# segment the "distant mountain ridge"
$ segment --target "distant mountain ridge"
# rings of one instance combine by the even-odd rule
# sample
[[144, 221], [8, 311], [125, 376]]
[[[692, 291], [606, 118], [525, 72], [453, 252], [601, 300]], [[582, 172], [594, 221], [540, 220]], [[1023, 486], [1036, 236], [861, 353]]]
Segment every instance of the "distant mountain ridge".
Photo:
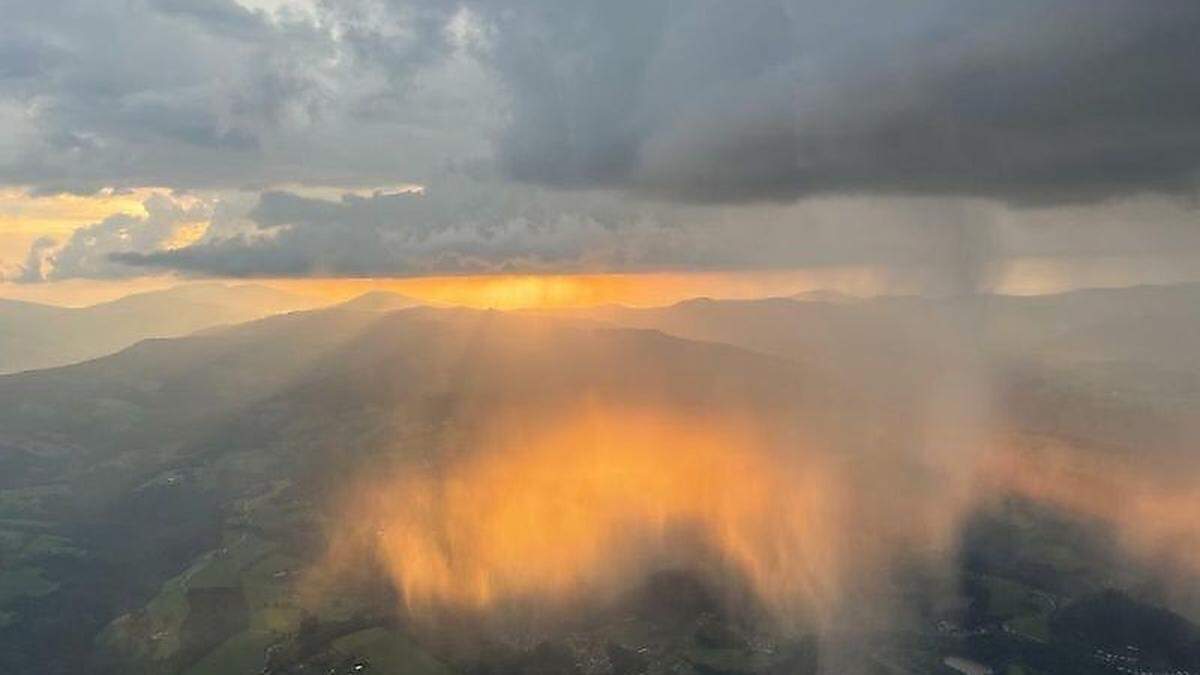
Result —
[[[740, 625], [702, 602], [668, 582], [655, 607], [695, 607], [701, 623], [656, 610], [630, 624], [583, 623], [549, 647], [474, 655], [414, 638], [387, 591], [337, 596], [338, 605], [305, 612], [292, 586], [323, 548], [320, 525], [352, 478], [398, 462], [435, 471], [487, 434], [487, 417], [508, 410], [531, 430], [578, 405], [681, 412], [696, 420], [731, 411], [753, 411], [757, 430], [831, 448], [838, 467], [866, 467], [887, 486], [868, 480], [854, 494], [889, 494], [909, 478], [886, 467], [893, 449], [924, 442], [923, 406], [955, 340], [985, 336], [995, 357], [999, 423], [1034, 453], [1050, 438], [1099, 454], [1119, 442], [1165, 466], [1168, 432], [1193, 440], [1200, 376], [1191, 379], [1200, 286], [1097, 290], [1045, 297], [877, 298], [845, 303], [792, 300], [692, 300], [661, 308], [601, 307], [552, 313], [408, 307], [406, 298], [382, 292], [312, 311], [296, 311], [166, 339], [145, 339], [114, 354], [64, 367], [0, 376], [0, 497], [0, 555], [16, 562], [0, 573], [19, 594], [0, 604], [14, 619], [0, 633], [0, 672], [15, 672], [27, 662], [50, 664], [43, 671], [112, 673], [345, 672], [360, 662], [376, 672], [394, 672], [377, 650], [397, 646], [396, 662], [434, 663], [422, 674], [571, 672], [572, 644], [610, 644], [622, 660], [649, 644], [643, 667], [613, 672], [664, 672], [669, 663], [697, 663], [705, 668], [673, 672], [814, 673], [812, 662], [791, 659], [797, 644], [768, 654], [737, 638]], [[1093, 580], [1113, 578], [1105, 561], [1081, 553], [1055, 565], [1065, 547], [1045, 537], [1055, 522], [1020, 511], [963, 538], [971, 609], [1012, 652], [1005, 659], [1052, 666], [1024, 672], [1097, 672], [1096, 649], [1135, 644], [1161, 672], [1192, 659], [1195, 628], [1137, 602], [1089, 595]], [[1013, 612], [1039, 622], [1048, 644], [1009, 631]], [[60, 309], [8, 302], [14, 315], [58, 316]], [[1121, 617], [1163, 631], [1126, 630]], [[911, 625], [940, 631], [931, 614]], [[1178, 465], [1191, 472], [1194, 444]], [[942, 652], [910, 654], [939, 664]], [[1084, 663], [1081, 670], [1053, 668], [1054, 663]], [[1094, 625], [1114, 625], [1111, 636], [1096, 633]]]
[[339, 308], [358, 311], [388, 312], [420, 306], [426, 303], [411, 297], [388, 291], [377, 290], [364, 293], [339, 304]]
[[113, 353], [143, 339], [154, 337], [173, 337], [224, 324], [239, 323], [276, 313], [310, 307], [315, 303], [302, 296], [254, 284], [229, 285], [216, 283], [200, 283], [135, 294], [112, 301], [81, 308], [69, 308], [0, 298], [0, 374], [65, 365]]

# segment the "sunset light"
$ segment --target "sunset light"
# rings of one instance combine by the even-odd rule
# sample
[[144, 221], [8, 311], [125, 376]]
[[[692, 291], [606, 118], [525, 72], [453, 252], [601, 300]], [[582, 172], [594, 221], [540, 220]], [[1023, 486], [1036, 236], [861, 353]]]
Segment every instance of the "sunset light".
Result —
[[1200, 675], [1200, 0], [915, 0], [911, 2], [579, 0], [5, 0], [0, 16], [0, 673], [51, 675]]

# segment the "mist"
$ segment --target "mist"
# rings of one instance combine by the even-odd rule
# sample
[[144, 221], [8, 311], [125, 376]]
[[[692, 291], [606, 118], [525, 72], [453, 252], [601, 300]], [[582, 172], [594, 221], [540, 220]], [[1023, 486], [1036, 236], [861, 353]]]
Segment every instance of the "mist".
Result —
[[0, 672], [122, 675], [1200, 675], [1200, 94], [1200, 5], [1193, 0], [919, 0], [911, 3], [676, 0], [6, 0], [0, 35]]
[[[368, 464], [331, 501], [326, 553], [307, 578], [317, 592], [365, 569], [377, 570], [394, 590], [398, 612], [436, 635], [463, 630], [451, 617], [474, 616], [474, 635], [526, 645], [559, 638], [581, 619], [630, 612], [648, 580], [665, 571], [684, 570], [702, 580], [736, 622], [782, 643], [812, 638], [819, 647], [818, 672], [872, 672], [880, 648], [932, 613], [951, 617], [969, 602], [961, 572], [965, 541], [979, 519], [1019, 502], [1092, 527], [1115, 546], [1110, 563], [1131, 583], [1178, 589], [1169, 605], [1190, 615], [1195, 609], [1187, 591], [1197, 579], [1196, 473], [1182, 450], [1143, 434], [1141, 448], [1093, 450], [1088, 439], [1045, 436], [1010, 397], [1029, 370], [1064, 364], [1019, 328], [1028, 318], [1018, 302], [981, 295], [980, 240], [969, 239], [939, 273], [961, 291], [937, 300], [886, 297], [833, 304], [774, 300], [688, 303], [661, 309], [542, 310], [538, 332], [585, 318], [754, 347], [802, 364], [803, 394], [763, 382], [715, 368], [712, 386], [689, 390], [687, 375], [641, 371], [632, 398], [616, 380], [575, 391], [560, 378], [536, 379], [538, 390], [497, 390], [472, 378], [454, 386], [471, 394], [456, 414], [469, 430], [432, 440], [437, 450], [423, 459]], [[823, 335], [791, 335], [780, 311], [821, 316]], [[504, 363], [552, 347], [539, 336], [500, 347]], [[1185, 408], [1157, 422], [1161, 430], [1190, 434]], [[625, 370], [631, 365], [605, 351], [590, 355], [602, 369]], [[1082, 297], [1061, 296], [1062, 316]], [[1175, 364], [1185, 353], [1160, 357]]]

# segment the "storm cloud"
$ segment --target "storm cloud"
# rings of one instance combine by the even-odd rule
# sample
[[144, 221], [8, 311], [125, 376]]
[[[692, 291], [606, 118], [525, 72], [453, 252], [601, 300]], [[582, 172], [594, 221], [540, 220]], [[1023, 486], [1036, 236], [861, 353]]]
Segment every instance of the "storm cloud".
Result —
[[[1002, 239], [990, 256], [1197, 252], [1195, 202], [1200, 164], [1200, 4], [1186, 0], [1063, 0], [878, 2], [601, 0], [344, 0], [139, 0], [123, 3], [15, 2], [0, 28], [0, 182], [40, 194], [151, 186], [202, 196], [215, 210], [204, 236], [186, 246], [160, 238], [100, 245], [108, 226], [94, 225], [59, 251], [40, 241], [22, 268], [22, 279], [128, 275], [158, 270], [233, 276], [340, 274], [355, 276], [526, 270], [580, 271], [920, 262], [956, 245], [968, 227], [970, 240]], [[375, 187], [425, 185], [423, 197]], [[148, 224], [124, 215], [117, 229], [140, 230]]]
[[185, 187], [304, 182], [339, 186], [423, 180], [448, 166], [497, 171], [510, 178], [555, 186], [627, 188], [691, 200], [789, 199], [815, 193], [882, 192], [980, 195], [1033, 203], [1090, 200], [1131, 192], [1194, 192], [1200, 158], [1200, 6], [1186, 0], [1057, 0], [1051, 3], [926, 0], [918, 3], [771, 1], [754, 3], [646, 1], [581, 2], [464, 0], [459, 3], [372, 0], [288, 5], [270, 12], [222, 0], [148, 0], [115, 4], [58, 0], [7, 9], [0, 66], [0, 95], [20, 142], [0, 159], [0, 174], [6, 181], [55, 188], [124, 182]]
[[489, 107], [473, 105], [488, 89], [469, 55], [465, 37], [455, 37], [452, 4], [389, 7], [373, 2], [286, 5], [272, 12], [245, 7], [230, 0], [137, 0], [119, 3], [58, 0], [7, 4], [0, 35], [0, 118], [6, 122], [6, 142], [0, 142], [0, 182], [32, 186], [40, 192], [85, 192], [105, 186], [160, 186], [174, 188], [222, 188], [294, 182], [347, 185], [392, 183], [400, 177], [421, 178], [433, 167], [481, 153]]
[[216, 227], [213, 235], [188, 247], [147, 251], [136, 248], [109, 256], [128, 270], [161, 268], [219, 276], [410, 276], [424, 274], [602, 270], [703, 263], [689, 254], [692, 250], [685, 234], [647, 209], [633, 208], [606, 194], [568, 195], [531, 187], [460, 181], [412, 191], [378, 192], [367, 196], [347, 194], [336, 200], [307, 197], [290, 192], [265, 192], [242, 219], [249, 229], [226, 236]]
[[338, 194], [300, 190], [226, 194], [214, 200], [159, 194], [143, 206], [148, 216], [117, 215], [79, 230], [61, 249], [43, 241], [26, 264], [25, 279], [106, 278], [170, 271], [199, 276], [268, 277], [338, 276], [371, 277], [498, 273], [764, 269], [859, 266], [902, 276], [918, 270], [943, 288], [979, 287], [1013, 259], [1068, 258], [1080, 261], [1133, 257], [1161, 270], [1191, 266], [1200, 245], [1194, 207], [1176, 198], [1158, 197], [1040, 209], [1017, 208], [981, 198], [821, 196], [786, 203], [691, 205], [633, 199], [621, 191], [566, 191], [493, 181], [440, 181], [427, 187]]
[[1200, 5], [1189, 2], [1142, 3], [1118, 0], [1035, 2], [820, 3], [785, 0], [759, 3], [663, 2], [566, 3], [522, 3], [519, 10], [486, 6], [498, 27], [493, 57], [512, 94], [515, 113], [499, 147], [502, 165], [517, 178], [562, 185], [624, 185], [699, 200], [784, 199], [820, 192], [910, 192], [983, 195], [1018, 201], [1049, 202], [1086, 200], [1139, 191], [1194, 191], [1200, 159], [1200, 49]]

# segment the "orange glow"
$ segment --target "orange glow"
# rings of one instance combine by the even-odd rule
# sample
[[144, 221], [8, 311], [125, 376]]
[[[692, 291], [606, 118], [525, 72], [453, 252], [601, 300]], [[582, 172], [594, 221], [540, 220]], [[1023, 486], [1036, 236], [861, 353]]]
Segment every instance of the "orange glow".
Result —
[[275, 287], [322, 297], [331, 302], [345, 300], [372, 290], [385, 290], [409, 296], [428, 303], [503, 310], [539, 308], [548, 309], [594, 306], [613, 303], [634, 306], [664, 305], [699, 296], [734, 299], [789, 295], [819, 288], [830, 288], [866, 295], [880, 290], [878, 277], [867, 270], [856, 268], [828, 268], [812, 270], [724, 272], [658, 272], [615, 274], [553, 274], [495, 275], [389, 278], [271, 279], [261, 282]]
[[11, 283], [0, 283], [0, 298], [5, 298], [70, 307], [81, 307], [111, 301], [135, 293], [162, 290], [180, 285], [178, 277], [160, 276], [110, 280], [72, 279], [51, 281], [33, 284]]
[[[823, 287], [866, 296], [881, 289], [874, 275], [862, 269], [830, 268], [820, 270], [671, 273], [494, 275], [396, 278], [364, 278], [224, 279], [228, 282], [260, 284], [310, 298], [314, 306], [342, 302], [371, 291], [389, 291], [410, 297], [419, 302], [484, 309], [516, 310], [523, 309], [564, 309], [611, 304], [634, 306], [661, 306], [696, 297], [743, 299], [790, 295]], [[0, 283], [0, 297], [76, 306], [115, 299], [130, 293], [164, 288], [181, 283], [176, 277], [158, 275], [125, 280], [72, 280], [32, 285]], [[199, 226], [183, 228], [167, 247], [183, 246], [200, 234]]]
[[17, 188], [0, 189], [0, 231], [21, 232], [36, 236], [69, 234], [77, 227], [94, 223], [117, 213], [139, 216], [146, 215], [142, 202], [156, 192], [157, 188], [142, 188], [126, 192], [104, 191], [91, 195], [62, 194], [49, 196], [31, 196], [24, 190]]
[[975, 476], [976, 499], [960, 500], [956, 485], [917, 489], [903, 477], [903, 459], [837, 457], [822, 446], [779, 442], [762, 434], [763, 422], [750, 415], [595, 405], [571, 408], [567, 414], [503, 414], [474, 441], [439, 454], [434, 466], [409, 464], [394, 472], [375, 472], [354, 486], [332, 522], [330, 550], [317, 575], [361, 569], [368, 558], [378, 561], [411, 611], [450, 606], [484, 611], [529, 602], [552, 605], [613, 596], [657, 569], [685, 566], [742, 582], [784, 627], [796, 618], [834, 625], [856, 603], [886, 603], [888, 569], [903, 555], [914, 554], [932, 562], [948, 560], [963, 516], [988, 498], [1015, 493], [1079, 515], [1110, 522], [1132, 552], [1185, 573], [1200, 573], [1200, 528], [1192, 515], [1200, 511], [1200, 494], [1192, 481], [1172, 486], [1128, 467], [1063, 448], [993, 450], [961, 477]]
[[1122, 543], [1135, 554], [1185, 573], [1200, 574], [1200, 488], [1193, 476], [1158, 476], [1127, 461], [1095, 451], [1087, 452], [1059, 444], [1035, 449], [1012, 449], [991, 454], [983, 466], [983, 475], [992, 488], [1003, 493], [1014, 493], [1084, 517], [1096, 519], [1113, 526]]
[[60, 241], [67, 239], [76, 228], [92, 224], [112, 215], [120, 213], [144, 217], [145, 211], [142, 202], [156, 191], [153, 187], [124, 192], [107, 190], [88, 196], [65, 194], [46, 196], [32, 196], [23, 188], [0, 188], [0, 272], [6, 264], [11, 265], [23, 260], [32, 242], [40, 237], [49, 236]]
[[169, 250], [176, 249], [191, 245], [199, 241], [205, 233], [209, 224], [205, 221], [192, 221], [190, 222], [181, 222], [171, 237], [162, 243], [161, 248]]
[[819, 611], [842, 586], [846, 552], [831, 466], [809, 455], [784, 457], [737, 419], [702, 419], [684, 415], [590, 406], [538, 432], [514, 418], [491, 428], [486, 437], [500, 439], [495, 445], [470, 453], [438, 470], [411, 470], [356, 488], [350, 505], [338, 522], [330, 560], [337, 565], [361, 565], [364, 547], [376, 553], [410, 608], [445, 605], [483, 609], [510, 601], [556, 602], [601, 595], [663, 564], [706, 565], [737, 570], [768, 607], [781, 611], [800, 608]]

